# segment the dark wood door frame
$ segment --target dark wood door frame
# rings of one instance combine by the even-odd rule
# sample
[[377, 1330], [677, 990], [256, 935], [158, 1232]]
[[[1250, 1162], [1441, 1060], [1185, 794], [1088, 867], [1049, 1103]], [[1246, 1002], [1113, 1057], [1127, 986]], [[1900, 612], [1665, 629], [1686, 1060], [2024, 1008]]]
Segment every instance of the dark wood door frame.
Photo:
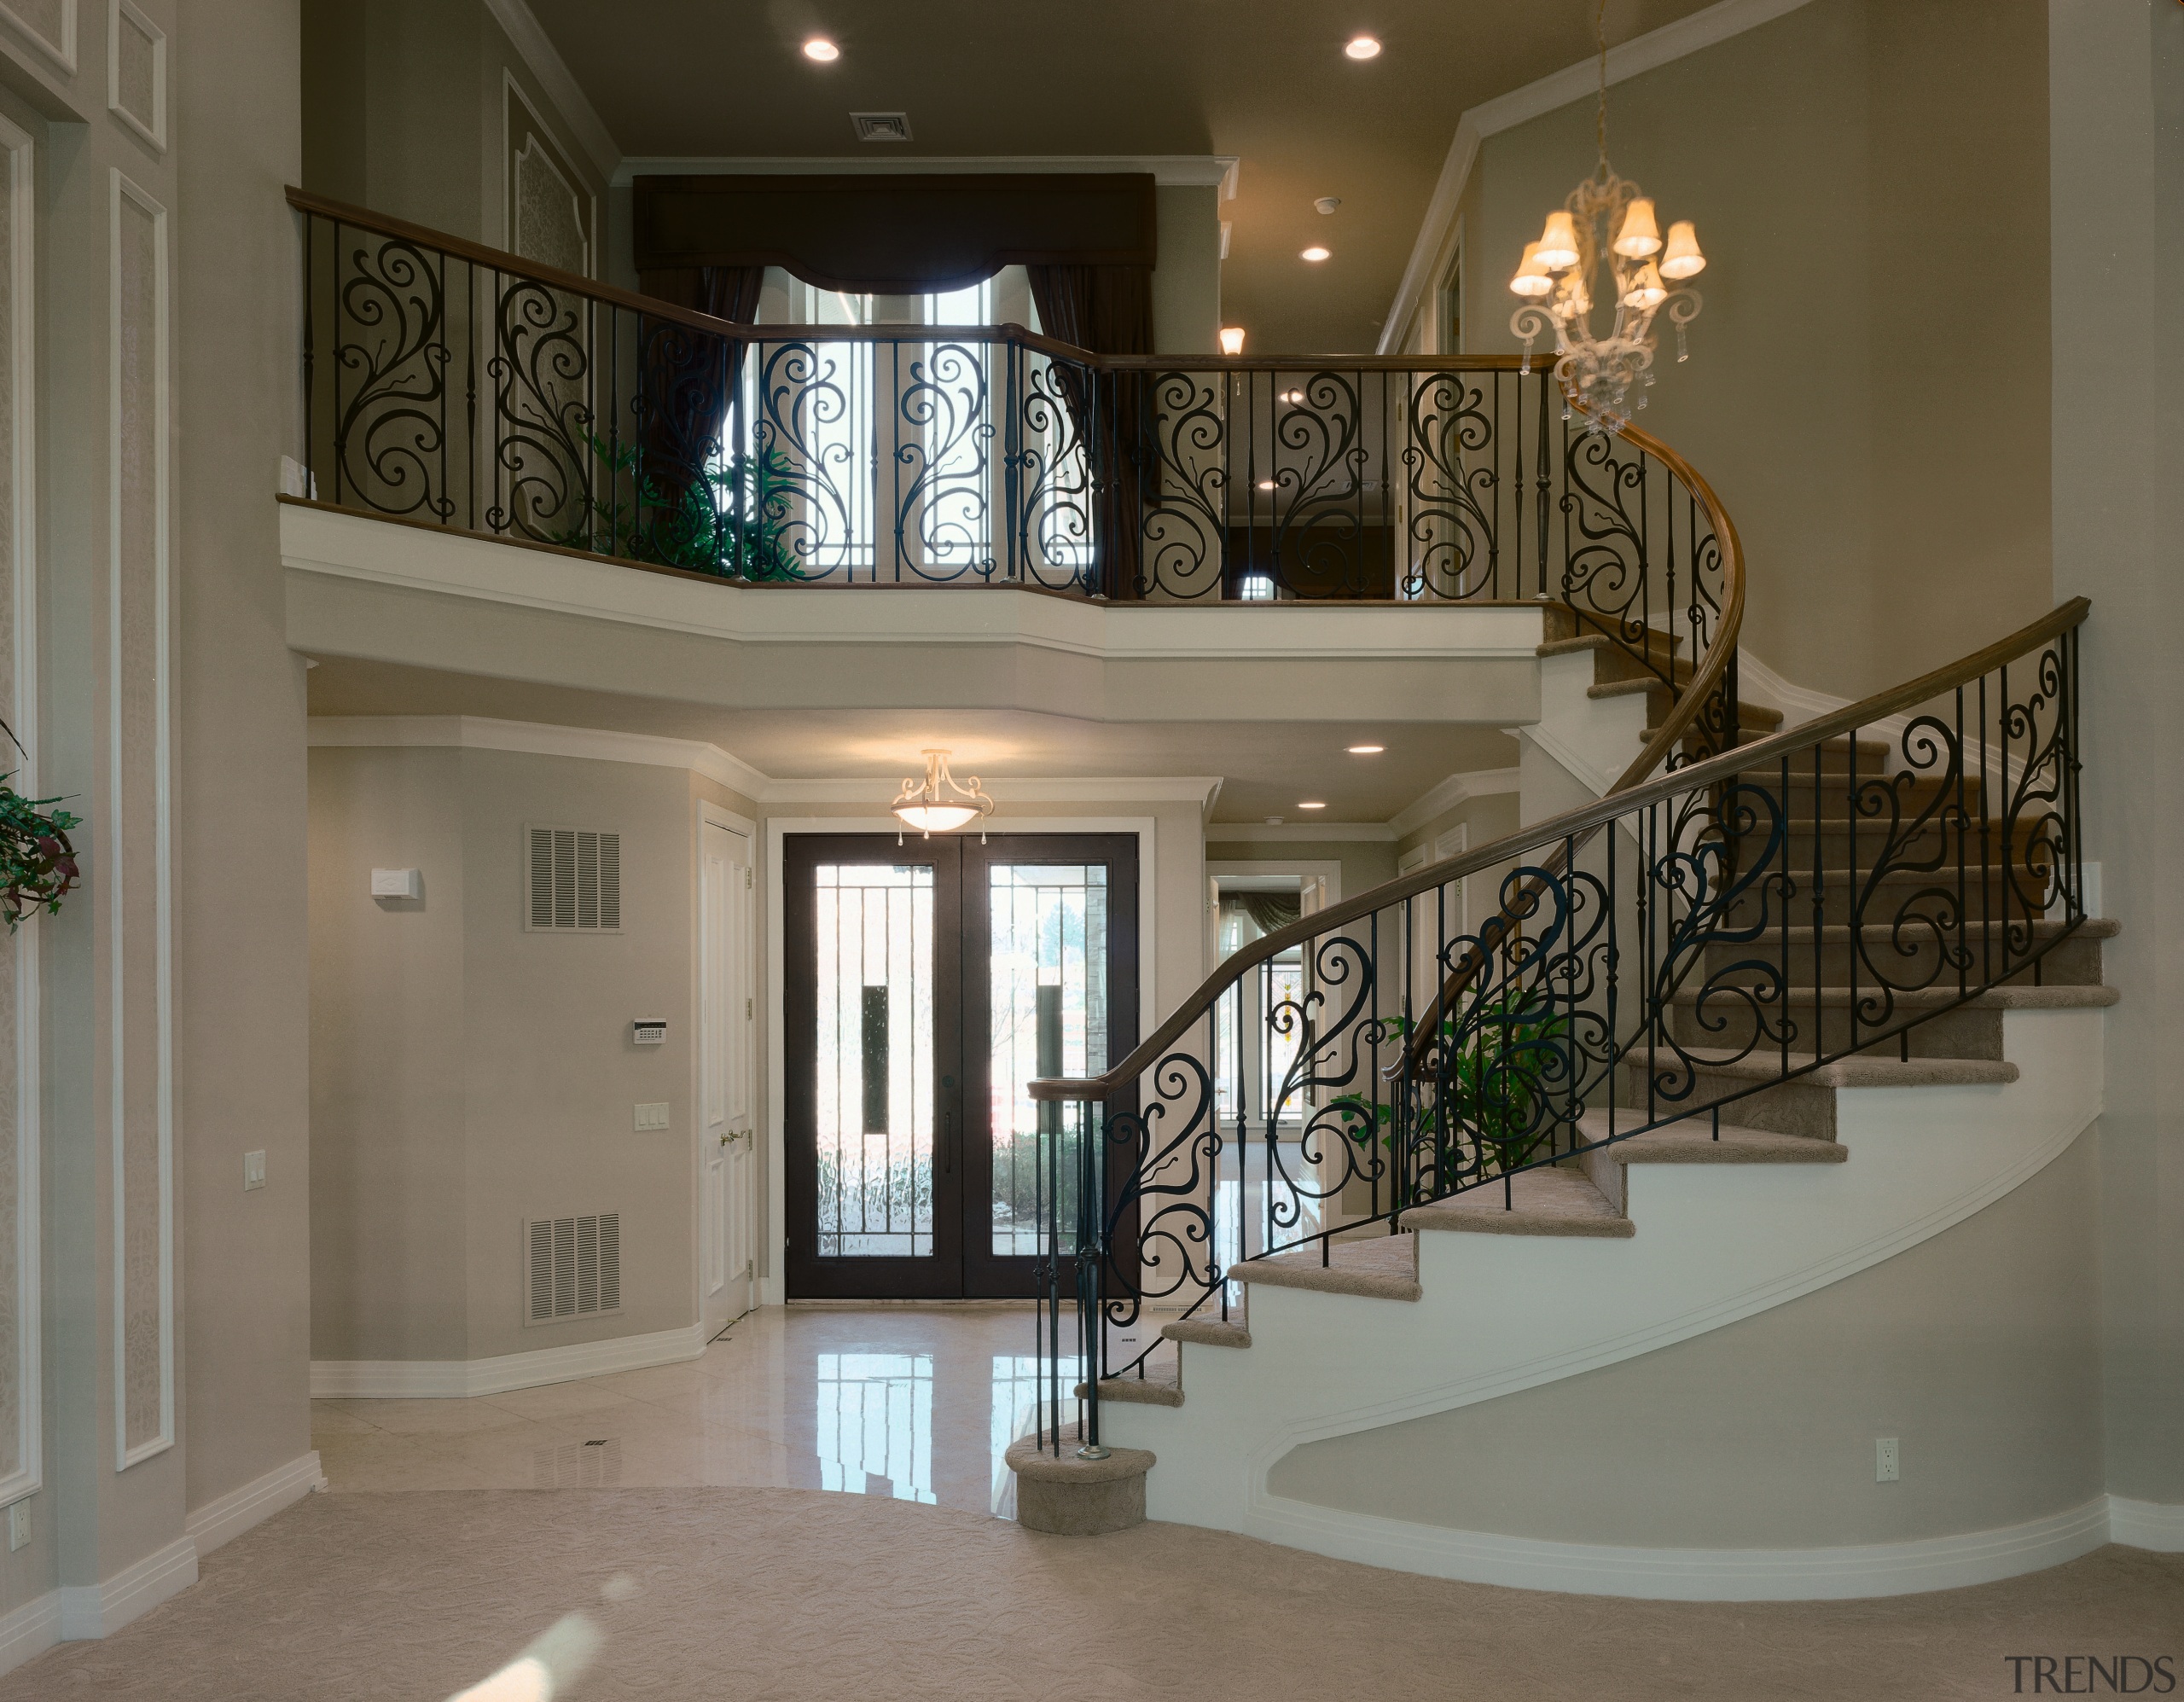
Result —
[[[1135, 1048], [1139, 1032], [1139, 839], [1136, 834], [991, 834], [985, 845], [966, 837], [912, 839], [897, 846], [887, 834], [787, 835], [783, 840], [785, 1288], [788, 1298], [1031, 1298], [1035, 1260], [992, 1253], [990, 1233], [993, 1136], [990, 1087], [989, 869], [995, 863], [1106, 864], [1108, 873], [1108, 1061]], [[933, 1249], [931, 1258], [820, 1258], [816, 1238], [818, 1207], [815, 868], [825, 864], [927, 865], [933, 868]]]

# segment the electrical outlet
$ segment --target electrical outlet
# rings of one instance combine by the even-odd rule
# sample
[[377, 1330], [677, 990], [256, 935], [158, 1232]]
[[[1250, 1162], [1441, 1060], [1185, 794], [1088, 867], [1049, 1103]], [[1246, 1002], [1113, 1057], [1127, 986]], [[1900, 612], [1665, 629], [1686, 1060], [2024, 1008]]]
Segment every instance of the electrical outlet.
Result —
[[665, 1130], [669, 1128], [669, 1105], [665, 1102], [638, 1103], [635, 1107], [634, 1130], [638, 1132]]
[[244, 1153], [244, 1189], [249, 1191], [262, 1188], [265, 1184], [265, 1170], [266, 1154], [264, 1151], [259, 1150]]
[[20, 1550], [29, 1542], [31, 1536], [30, 1513], [27, 1499], [13, 1503], [9, 1509], [9, 1545], [11, 1552]]
[[1891, 1483], [1899, 1481], [1900, 1475], [1899, 1438], [1886, 1437], [1876, 1438], [1875, 1478], [1876, 1483]]

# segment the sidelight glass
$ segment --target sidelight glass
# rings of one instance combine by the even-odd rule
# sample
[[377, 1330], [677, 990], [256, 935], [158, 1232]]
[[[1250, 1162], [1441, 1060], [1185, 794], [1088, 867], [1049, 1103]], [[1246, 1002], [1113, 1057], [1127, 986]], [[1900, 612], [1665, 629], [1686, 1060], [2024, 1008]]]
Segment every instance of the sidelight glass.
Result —
[[821, 1258], [932, 1257], [934, 1248], [933, 938], [934, 872], [930, 865], [820, 865], [815, 871], [818, 1247]]
[[1034, 1104], [1026, 1088], [1033, 1078], [1096, 1075], [1107, 1067], [1108, 870], [1103, 864], [996, 863], [990, 873], [990, 1005], [992, 1252], [997, 1256], [1031, 1256], [1041, 1252], [1040, 1205], [1047, 1188], [1058, 1188], [1062, 1223], [1072, 1222], [1076, 1201], [1076, 1142], [1084, 1113], [1080, 1105]]

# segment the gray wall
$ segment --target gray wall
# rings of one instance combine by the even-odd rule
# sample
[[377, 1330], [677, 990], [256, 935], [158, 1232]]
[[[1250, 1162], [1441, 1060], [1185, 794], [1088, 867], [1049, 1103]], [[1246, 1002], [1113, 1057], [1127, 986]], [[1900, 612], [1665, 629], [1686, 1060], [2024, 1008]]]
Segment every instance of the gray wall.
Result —
[[[1690, 1340], [1531, 1391], [1292, 1449], [1270, 1473], [1274, 1494], [1381, 1517], [1542, 1540], [1654, 1548], [1798, 1548], [1901, 1542], [2007, 1525], [2082, 1506], [2104, 1490], [2099, 1357], [2100, 1146], [2090, 1134], [2022, 1186], [1972, 1217], [1908, 1252], [1814, 1293]], [[1875, 1438], [1900, 1438], [1902, 1481], [1874, 1483]]]
[[[475, 750], [320, 747], [311, 752], [313, 1223], [312, 1357], [328, 1361], [474, 1359], [680, 1327], [694, 1319], [694, 958], [696, 806], [700, 795], [749, 815], [749, 803], [671, 768]], [[522, 1324], [520, 1225], [527, 1217], [596, 1211], [623, 1213], [624, 1306], [619, 1316], [532, 1327]], [[624, 931], [584, 938], [523, 931], [524, 827], [531, 824], [613, 828], [622, 833]], [[422, 901], [375, 901], [367, 888], [373, 866], [421, 868]], [[633, 1018], [656, 1015], [670, 1022], [665, 1046], [638, 1049], [630, 1037]], [[668, 1102], [668, 1131], [633, 1133], [634, 1105]]]
[[1154, 352], [1182, 354], [1211, 354], [1218, 352], [1217, 332], [1221, 323], [1221, 276], [1218, 189], [1165, 185], [1156, 190], [1158, 261], [1153, 277]]
[[2094, 605], [2082, 642], [2087, 856], [2103, 862], [2104, 909], [2124, 924], [2121, 937], [2103, 948], [2107, 977], [2124, 995], [2108, 1019], [2103, 1147], [2106, 1381], [2111, 1490], [2129, 1498], [2184, 1504], [2184, 963], [2173, 849], [2184, 832], [2184, 683], [2174, 650], [2184, 624], [2179, 538], [2184, 538], [2184, 11], [2169, 0], [2056, 0], [2051, 9], [2053, 122], [2054, 546], [2058, 596], [2086, 594]]
[[[1710, 260], [1686, 365], [1664, 327], [1659, 376], [1640, 423], [1686, 455], [1715, 486], [1740, 531], [1751, 575], [1745, 643], [1795, 683], [1856, 697], [1975, 650], [2042, 613], [2051, 603], [2048, 382], [2047, 18], [2041, 0], [1989, 0], [1974, 26], [1955, 0], [1812, 0], [1814, 3], [1611, 88], [1608, 141], [1615, 167], [1658, 198], [1662, 218], [1693, 218]], [[1485, 140], [1477, 160], [1465, 240], [1468, 352], [1515, 351], [1507, 281], [1526, 242], [1595, 160], [1590, 96]], [[2112, 311], [2087, 333], [2114, 338]]]

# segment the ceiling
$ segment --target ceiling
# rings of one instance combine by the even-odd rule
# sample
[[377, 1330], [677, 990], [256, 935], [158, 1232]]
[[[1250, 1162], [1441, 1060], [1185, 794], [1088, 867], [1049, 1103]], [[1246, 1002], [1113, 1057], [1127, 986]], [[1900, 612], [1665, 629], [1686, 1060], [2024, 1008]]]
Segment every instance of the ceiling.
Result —
[[[1234, 229], [1223, 281], [1223, 322], [1246, 327], [1254, 353], [1370, 351], [1392, 300], [1461, 112], [1584, 59], [1594, 50], [1592, 0], [529, 0], [532, 10], [626, 157], [843, 157], [848, 167], [872, 157], [1212, 154], [1240, 157], [1237, 197], [1221, 205]], [[1701, 9], [1712, 0], [1606, 0], [1606, 30], [1612, 45]], [[911, 143], [860, 144], [851, 135], [851, 111], [906, 111], [915, 138]], [[816, 33], [839, 43], [841, 58], [823, 67], [804, 59], [799, 44]], [[1379, 58], [1353, 63], [1342, 45], [1362, 32], [1385, 43]], [[1298, 251], [1316, 242], [1333, 251], [1327, 263], [1307, 265]], [[1313, 208], [1326, 195], [1343, 202], [1332, 216]], [[1572, 159], [1572, 182], [1593, 162]]]
[[[931, 745], [951, 749], [957, 773], [979, 775], [1005, 804], [1008, 777], [1223, 776], [1212, 820], [1254, 823], [1278, 815], [1291, 821], [1384, 822], [1453, 774], [1513, 766], [1518, 742], [1494, 728], [1465, 724], [1304, 723], [1116, 723], [1016, 712], [918, 712], [892, 726], [871, 712], [736, 711], [328, 656], [310, 672], [309, 707], [312, 716], [473, 716], [711, 742], [774, 779], [866, 779], [893, 783], [923, 769], [919, 752]], [[1383, 755], [1353, 757], [1344, 747], [1368, 741], [1385, 745]], [[1326, 805], [1320, 811], [1298, 810], [1307, 799]]]

